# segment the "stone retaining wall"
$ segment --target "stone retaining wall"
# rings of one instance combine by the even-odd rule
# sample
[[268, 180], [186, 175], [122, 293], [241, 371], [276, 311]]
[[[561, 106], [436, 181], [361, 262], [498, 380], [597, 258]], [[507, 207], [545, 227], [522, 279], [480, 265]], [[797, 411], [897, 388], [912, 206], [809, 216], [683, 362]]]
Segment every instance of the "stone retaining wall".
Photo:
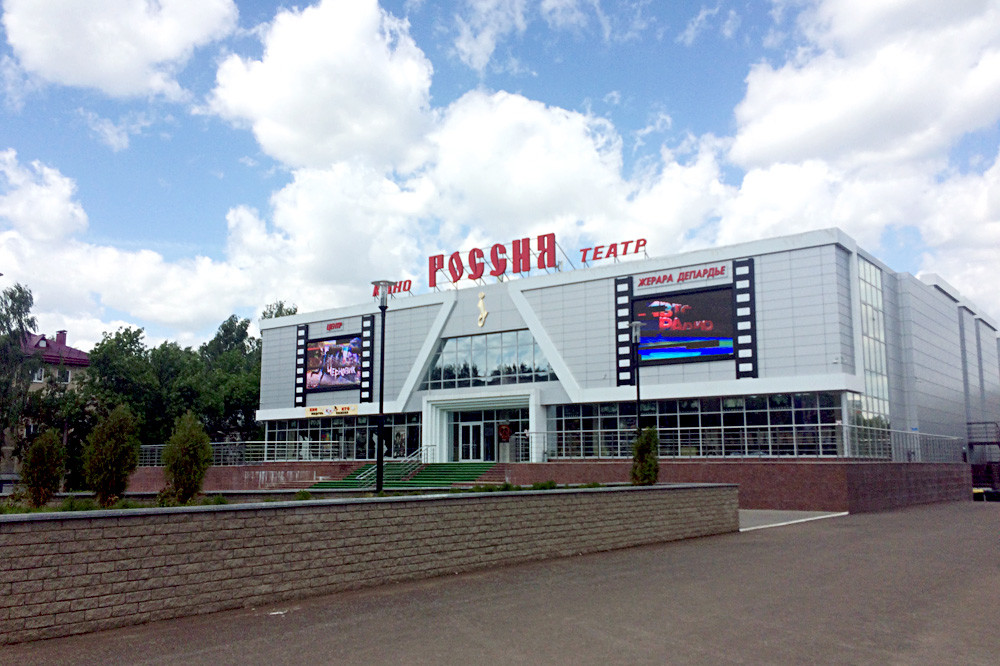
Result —
[[120, 511], [0, 516], [0, 644], [54, 637], [266, 603], [514, 563], [736, 531], [738, 527], [737, 487], [688, 485], [425, 496]]

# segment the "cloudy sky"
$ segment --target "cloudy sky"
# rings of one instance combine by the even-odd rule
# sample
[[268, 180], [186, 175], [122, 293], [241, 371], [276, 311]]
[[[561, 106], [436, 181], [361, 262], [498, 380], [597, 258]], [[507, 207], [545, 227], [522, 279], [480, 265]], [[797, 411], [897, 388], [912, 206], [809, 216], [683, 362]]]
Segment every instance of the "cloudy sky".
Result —
[[292, 5], [273, 0], [2, 0], [0, 79], [0, 288], [19, 282], [31, 287], [41, 331], [69, 330], [70, 343], [85, 349], [122, 324], [143, 326], [152, 344], [165, 339], [198, 345], [232, 312], [251, 317], [278, 298], [310, 310], [366, 301], [373, 278], [412, 279], [417, 292], [426, 291], [427, 256], [553, 231], [572, 258], [582, 246], [645, 237], [650, 256], [838, 225], [898, 271], [937, 272], [994, 316], [1000, 316], [1000, 162], [1000, 0], [717, 0], [711, 3], [603, 0], [319, 0]]

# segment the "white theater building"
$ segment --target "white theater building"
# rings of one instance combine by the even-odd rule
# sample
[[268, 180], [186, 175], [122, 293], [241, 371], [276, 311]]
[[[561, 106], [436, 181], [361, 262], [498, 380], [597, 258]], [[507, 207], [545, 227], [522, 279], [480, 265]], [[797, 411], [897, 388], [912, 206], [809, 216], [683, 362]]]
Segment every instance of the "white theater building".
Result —
[[[389, 298], [385, 330], [384, 386], [379, 387], [380, 340], [378, 299], [359, 294], [359, 304], [262, 321], [263, 352], [259, 419], [266, 424], [265, 460], [373, 460], [381, 389], [391, 458], [418, 457], [425, 462], [464, 461], [533, 462], [627, 458], [636, 428], [636, 374], [639, 378], [639, 426], [658, 428], [662, 458], [825, 457], [909, 460], [958, 460], [993, 455], [994, 448], [968, 448], [969, 425], [1000, 421], [1000, 376], [997, 323], [939, 277], [896, 273], [838, 229], [832, 229], [660, 257], [641, 239], [567, 251], [550, 235], [428, 257], [428, 293], [409, 295], [409, 284], [400, 283]], [[642, 333], [633, 345], [633, 321]]]

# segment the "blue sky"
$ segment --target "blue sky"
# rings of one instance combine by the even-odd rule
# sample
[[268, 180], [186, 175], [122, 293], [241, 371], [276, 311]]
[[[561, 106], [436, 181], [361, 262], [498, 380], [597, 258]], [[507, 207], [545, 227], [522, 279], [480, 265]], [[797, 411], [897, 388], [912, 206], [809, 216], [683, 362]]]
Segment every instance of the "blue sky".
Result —
[[650, 256], [838, 225], [898, 271], [938, 273], [991, 315], [1000, 315], [994, 268], [1000, 260], [1000, 8], [999, 0], [774, 0], [769, 2], [610, 2], [598, 0], [318, 1], [287, 5], [273, 1], [3, 0], [0, 60], [0, 288], [18, 281], [32, 288], [41, 331], [70, 330], [70, 343], [85, 349], [121, 325], [143, 326], [152, 344], [165, 339], [198, 345], [232, 312], [251, 317], [278, 298], [310, 310], [365, 301], [372, 278], [412, 279], [417, 292], [426, 290], [426, 257], [552, 231], [571, 256], [581, 247], [646, 236]]

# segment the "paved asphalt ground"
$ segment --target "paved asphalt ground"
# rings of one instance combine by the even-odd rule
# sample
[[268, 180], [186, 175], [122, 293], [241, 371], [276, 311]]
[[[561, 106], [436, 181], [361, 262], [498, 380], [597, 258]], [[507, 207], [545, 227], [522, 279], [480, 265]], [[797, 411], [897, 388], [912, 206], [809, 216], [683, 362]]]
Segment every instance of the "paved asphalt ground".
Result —
[[[1000, 503], [963, 502], [931, 505], [889, 512], [833, 517], [714, 537], [534, 563], [339, 594], [268, 607], [246, 609], [36, 643], [0, 647], [0, 664], [211, 664], [517, 664], [1000, 664]], [[821, 515], [741, 511], [744, 528]]]

